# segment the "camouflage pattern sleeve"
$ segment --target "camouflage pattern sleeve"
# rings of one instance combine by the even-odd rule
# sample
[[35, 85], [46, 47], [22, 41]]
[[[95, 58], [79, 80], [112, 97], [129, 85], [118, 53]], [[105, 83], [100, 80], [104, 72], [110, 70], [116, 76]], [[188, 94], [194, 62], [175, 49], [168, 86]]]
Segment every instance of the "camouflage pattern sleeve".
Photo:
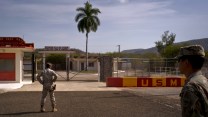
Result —
[[57, 74], [53, 71], [52, 71], [54, 78], [53, 77], [53, 81], [54, 83], [57, 79]]
[[194, 110], [198, 107], [199, 103], [199, 99], [195, 93], [193, 88], [188, 86], [187, 86], [183, 88], [181, 94], [181, 103], [182, 113], [182, 117], [190, 117], [194, 116], [194, 112], [195, 114]]
[[43, 72], [41, 72], [41, 73], [37, 75], [37, 79], [41, 85], [42, 83], [43, 85], [43, 80], [39, 77], [43, 76]]

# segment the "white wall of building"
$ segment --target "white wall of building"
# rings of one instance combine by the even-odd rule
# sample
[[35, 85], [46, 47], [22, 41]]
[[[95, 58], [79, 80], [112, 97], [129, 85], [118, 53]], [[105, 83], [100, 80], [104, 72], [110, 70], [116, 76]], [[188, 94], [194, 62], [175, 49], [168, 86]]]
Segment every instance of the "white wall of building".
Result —
[[10, 82], [21, 83], [23, 80], [23, 61], [24, 51], [30, 52], [34, 51], [32, 49], [28, 48], [0, 48], [0, 53], [15, 53], [15, 81], [0, 81], [1, 82]]

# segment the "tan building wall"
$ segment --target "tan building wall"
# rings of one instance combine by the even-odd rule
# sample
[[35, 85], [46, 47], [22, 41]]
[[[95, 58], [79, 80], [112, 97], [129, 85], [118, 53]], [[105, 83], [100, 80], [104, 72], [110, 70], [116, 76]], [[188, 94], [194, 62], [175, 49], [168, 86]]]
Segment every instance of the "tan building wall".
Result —
[[[72, 58], [71, 61], [72, 67], [72, 71], [81, 71], [85, 69], [86, 63], [86, 62], [85, 58]], [[88, 59], [88, 64], [89, 62], [88, 69], [90, 71], [98, 71], [98, 64], [99, 64], [97, 59], [93, 59], [95, 58], [91, 59]]]

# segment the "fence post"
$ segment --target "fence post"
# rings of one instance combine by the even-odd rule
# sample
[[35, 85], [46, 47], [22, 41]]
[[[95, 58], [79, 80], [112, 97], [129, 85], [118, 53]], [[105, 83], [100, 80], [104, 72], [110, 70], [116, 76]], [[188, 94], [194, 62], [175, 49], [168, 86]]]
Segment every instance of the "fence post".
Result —
[[109, 56], [102, 56], [99, 58], [100, 64], [100, 80], [101, 82], [105, 82], [107, 77], [112, 77], [113, 67], [113, 58]]
[[36, 81], [35, 80], [36, 68], [35, 64], [36, 66], [35, 62], [36, 63], [35, 55], [36, 54], [32, 53], [32, 82]]

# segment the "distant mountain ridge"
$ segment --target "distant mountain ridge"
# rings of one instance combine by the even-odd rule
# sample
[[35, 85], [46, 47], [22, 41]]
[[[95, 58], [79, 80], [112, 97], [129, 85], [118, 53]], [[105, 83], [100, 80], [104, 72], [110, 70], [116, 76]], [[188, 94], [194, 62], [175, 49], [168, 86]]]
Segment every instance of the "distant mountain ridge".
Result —
[[[193, 45], [202, 45], [204, 47], [205, 51], [208, 51], [208, 38], [204, 38], [200, 39], [196, 39], [180, 42], [174, 44], [181, 44], [185, 43]], [[155, 47], [150, 47], [152, 48], [144, 49], [135, 49], [123, 50], [122, 53], [132, 53], [137, 54], [152, 53], [157, 53], [157, 48]]]

